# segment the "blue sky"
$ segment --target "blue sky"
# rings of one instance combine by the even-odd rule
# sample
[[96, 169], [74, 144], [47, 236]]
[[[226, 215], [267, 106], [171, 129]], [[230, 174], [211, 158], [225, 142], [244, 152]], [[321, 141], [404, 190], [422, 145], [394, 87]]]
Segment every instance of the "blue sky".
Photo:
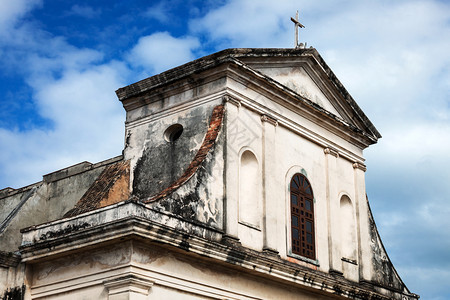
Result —
[[300, 40], [317, 49], [384, 137], [365, 152], [368, 169], [366, 175], [368, 196], [384, 243], [395, 266], [409, 288], [426, 299], [450, 299], [450, 13], [449, 1], [402, 0], [392, 1], [302, 1], [298, 0], [258, 1], [243, 0], [215, 1], [180, 0], [168, 1], [84, 1], [0, 0], [0, 87], [3, 92], [0, 98], [0, 188], [10, 186], [16, 188], [41, 180], [42, 175], [82, 161], [97, 162], [120, 154], [123, 147], [124, 125], [124, 111], [114, 92], [118, 88], [199, 57], [230, 47], [293, 47], [293, 25], [289, 19], [299, 9], [301, 22], [307, 27], [301, 31]]

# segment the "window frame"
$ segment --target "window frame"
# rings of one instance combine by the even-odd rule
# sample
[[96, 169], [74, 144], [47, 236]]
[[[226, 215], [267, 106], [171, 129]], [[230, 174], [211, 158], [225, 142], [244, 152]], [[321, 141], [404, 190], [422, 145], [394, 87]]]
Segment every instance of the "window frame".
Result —
[[[314, 208], [314, 196], [312, 186], [307, 177], [300, 173], [296, 173], [290, 178], [289, 185], [289, 191], [288, 196], [289, 206], [289, 232], [290, 236], [289, 241], [289, 254], [294, 257], [307, 261], [314, 264], [318, 264], [317, 257]], [[310, 224], [310, 230], [307, 229], [307, 224]], [[309, 209], [307, 209], [307, 203], [309, 203]], [[310, 241], [308, 244], [308, 239], [310, 236]]]

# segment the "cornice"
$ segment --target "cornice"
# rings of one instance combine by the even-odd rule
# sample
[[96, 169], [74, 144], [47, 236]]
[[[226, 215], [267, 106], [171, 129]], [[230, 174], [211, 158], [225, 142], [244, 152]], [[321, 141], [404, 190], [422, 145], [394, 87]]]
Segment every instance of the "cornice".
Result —
[[261, 122], [266, 122], [276, 127], [277, 125], [278, 127], [278, 123], [276, 119], [271, 117], [267, 115], [262, 115], [261, 118]]
[[[127, 111], [152, 102], [151, 98], [160, 99], [172, 88], [172, 92], [194, 87], [198, 84], [217, 79], [223, 71], [228, 72], [233, 66], [241, 68], [248, 74], [252, 74], [259, 79], [271, 84], [271, 90], [274, 86], [283, 93], [295, 98], [298, 101], [330, 119], [331, 123], [336, 122], [345, 127], [354, 134], [365, 140], [366, 147], [371, 144], [376, 143], [377, 139], [381, 136], [370, 121], [328, 67], [315, 49], [294, 50], [290, 49], [228, 49], [199, 59], [117, 90], [116, 93]], [[262, 58], [266, 57], [279, 57], [290, 59], [304, 60], [306, 65], [313, 80], [319, 81], [323, 78], [332, 83], [327, 87], [321, 85], [325, 92], [335, 98], [331, 88], [342, 96], [341, 101], [336, 100], [334, 104], [343, 102], [354, 112], [359, 125], [366, 125], [367, 132], [359, 128], [327, 111], [311, 101], [299, 95], [277, 81], [265, 75], [242, 62], [249, 58]], [[337, 111], [345, 112], [340, 103]], [[346, 119], [354, 119], [345, 113]], [[315, 71], [318, 67], [320, 74]], [[168, 89], [169, 85], [174, 87]]]
[[[25, 262], [30, 262], [42, 260], [49, 260], [55, 255], [69, 254], [76, 252], [89, 251], [94, 247], [104, 247], [106, 243], [113, 243], [120, 240], [135, 239], [142, 241], [154, 242], [167, 247], [173, 247], [188, 255], [196, 254], [199, 260], [206, 258], [211, 259], [225, 266], [232, 266], [248, 273], [258, 276], [269, 277], [273, 280], [296, 286], [300, 286], [327, 295], [338, 295], [349, 298], [376, 299], [391, 299], [382, 293], [344, 278], [335, 276], [287, 261], [275, 255], [270, 255], [243, 247], [238, 244], [227, 244], [219, 242], [218, 236], [213, 240], [193, 234], [196, 230], [190, 231], [182, 230], [183, 226], [168, 226], [152, 220], [159, 218], [145, 212], [151, 209], [132, 202], [122, 204], [123, 208], [128, 208], [128, 213], [123, 213], [114, 214], [115, 207], [102, 211], [108, 215], [117, 216], [109, 221], [101, 222], [95, 226], [65, 233], [50, 240], [39, 241], [39, 234], [33, 230], [28, 232], [28, 238], [34, 236], [36, 241], [24, 244], [21, 248]], [[92, 219], [102, 220], [100, 218], [94, 218], [94, 214], [101, 214], [101, 212], [94, 212], [78, 218], [59, 222], [87, 223]], [[42, 227], [40, 234], [45, 234], [45, 230], [55, 230], [58, 224], [53, 224], [52, 226]], [[165, 224], [171, 224], [166, 219]]]
[[[352, 163], [356, 161], [363, 162], [364, 158], [338, 145], [332, 141], [323, 137], [317, 133], [312, 131], [288, 118], [285, 116], [267, 108], [248, 98], [233, 89], [228, 89], [227, 92], [231, 98], [235, 99], [240, 102], [241, 106], [261, 115], [277, 121], [277, 125], [285, 128], [299, 135], [324, 148], [331, 148], [336, 150], [342, 158], [346, 159]], [[337, 135], [337, 136], [346, 140], [346, 136], [339, 135], [339, 132], [336, 132], [336, 128], [331, 131]], [[352, 140], [355, 145], [362, 148], [366, 146], [354, 140]]]
[[324, 153], [328, 155], [331, 155], [337, 158], [339, 157], [339, 152], [335, 149], [327, 147], [327, 148], [324, 149]]
[[365, 165], [359, 162], [355, 162], [354, 164], [353, 162], [353, 168], [356, 169], [363, 170], [361, 171], [366, 172], [367, 168]]
[[[356, 145], [361, 148], [366, 148], [371, 144], [376, 143], [376, 139], [367, 135], [365, 132], [341, 118], [331, 113], [308, 99], [302, 97], [295, 92], [286, 87], [280, 83], [258, 71], [254, 70], [242, 63], [230, 64], [227, 76], [243, 85], [247, 88], [252, 89], [257, 92], [278, 104], [300, 114], [300, 115], [326, 129], [334, 132], [341, 136], [351, 140]], [[279, 119], [280, 117], [276, 116], [276, 112], [272, 112], [272, 117]], [[249, 73], [255, 75], [249, 78]], [[241, 95], [241, 99], [246, 96]]]
[[18, 254], [12, 252], [8, 252], [0, 251], [0, 267], [15, 267], [19, 264], [21, 260], [21, 256]]
[[224, 102], [230, 103], [231, 104], [239, 108], [240, 106], [241, 108], [241, 101], [238, 99], [236, 99], [228, 95], [224, 95], [223, 98]]

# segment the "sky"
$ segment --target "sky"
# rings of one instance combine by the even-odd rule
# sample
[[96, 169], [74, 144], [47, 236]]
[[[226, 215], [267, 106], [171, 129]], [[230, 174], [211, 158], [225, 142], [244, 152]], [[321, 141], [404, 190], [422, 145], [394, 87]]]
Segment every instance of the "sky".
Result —
[[117, 89], [191, 60], [226, 48], [249, 47], [291, 48], [294, 44], [294, 28], [290, 18], [299, 10], [300, 20], [306, 27], [300, 31], [300, 41], [316, 48], [336, 75], [384, 137], [364, 152], [367, 162], [366, 187], [375, 220], [387, 251], [398, 272], [411, 291], [421, 295], [421, 299], [450, 299], [450, 1], [402, 0], [366, 0], [332, 1], [279, 0], [275, 1], [233, 0], [206, 1], [192, 0], [145, 1], [114, 1], [0, 0], [0, 100], [0, 188], [10, 187], [17, 188], [42, 180], [42, 175], [83, 161], [98, 162], [121, 154], [124, 144], [124, 128], [125, 112], [115, 94]]

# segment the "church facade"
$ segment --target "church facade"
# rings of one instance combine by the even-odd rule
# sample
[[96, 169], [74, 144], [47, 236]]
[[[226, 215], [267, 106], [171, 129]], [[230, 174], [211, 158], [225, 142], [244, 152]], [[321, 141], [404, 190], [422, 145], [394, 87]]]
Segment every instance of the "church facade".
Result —
[[196, 60], [117, 90], [116, 94], [126, 110], [125, 143], [122, 155], [96, 164], [85, 162], [45, 175], [42, 181], [20, 189], [5, 188], [0, 193], [0, 299], [346, 299], [419, 299], [404, 284], [389, 259], [376, 228], [366, 194], [363, 150], [382, 137], [314, 48], [306, 49], [228, 49]]

